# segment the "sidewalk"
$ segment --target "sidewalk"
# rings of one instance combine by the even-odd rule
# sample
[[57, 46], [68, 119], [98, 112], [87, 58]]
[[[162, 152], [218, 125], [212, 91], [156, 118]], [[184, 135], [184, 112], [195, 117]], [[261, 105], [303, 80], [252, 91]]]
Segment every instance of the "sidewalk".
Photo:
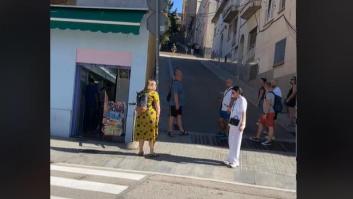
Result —
[[[253, 105], [257, 106], [257, 92], [258, 94], [257, 88], [252, 87], [247, 84], [238, 78], [238, 77], [235, 72], [236, 68], [233, 69], [235, 73], [230, 73], [229, 70], [224, 67], [219, 67], [214, 61], [204, 60], [200, 60], [201, 63], [209, 70], [213, 73], [219, 78], [225, 81], [226, 79], [230, 78], [236, 81], [237, 84], [242, 87], [246, 97]], [[289, 124], [289, 120], [288, 115], [287, 113], [281, 113], [280, 115], [279, 113], [277, 120], [277, 124], [284, 128], [285, 129], [289, 132], [296, 132], [296, 130], [297, 129], [288, 127], [287, 124]]]
[[[294, 155], [290, 154], [273, 153], [262, 151], [241, 150], [240, 167], [234, 169], [228, 168], [221, 163], [226, 158], [228, 150], [226, 148], [212, 147], [188, 143], [189, 136], [177, 136], [171, 139], [165, 133], [161, 131], [156, 145], [156, 152], [161, 155], [157, 159], [152, 159], [136, 156], [137, 150], [130, 150], [126, 149], [125, 144], [111, 143], [96, 141], [88, 141], [73, 139], [58, 139], [52, 138], [50, 142], [51, 148], [51, 162], [56, 163], [82, 164], [92, 166], [98, 166], [133, 170], [140, 171], [146, 171], [185, 176], [189, 176], [231, 183], [242, 183], [259, 186], [272, 187], [276, 189], [283, 189], [296, 190], [296, 160]], [[146, 143], [145, 151], [148, 151]]]

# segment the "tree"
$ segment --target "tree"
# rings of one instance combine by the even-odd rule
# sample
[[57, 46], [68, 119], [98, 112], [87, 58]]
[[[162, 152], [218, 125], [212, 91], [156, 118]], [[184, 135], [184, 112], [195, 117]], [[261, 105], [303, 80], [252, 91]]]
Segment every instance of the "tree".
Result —
[[161, 42], [162, 45], [165, 45], [171, 42], [173, 42], [173, 40], [172, 38], [174, 34], [178, 32], [178, 28], [177, 21], [176, 16], [177, 18], [177, 9], [172, 10], [173, 8], [174, 3], [172, 0], [168, 0], [167, 6], [165, 10], [165, 12], [168, 16], [168, 30], [162, 35]]

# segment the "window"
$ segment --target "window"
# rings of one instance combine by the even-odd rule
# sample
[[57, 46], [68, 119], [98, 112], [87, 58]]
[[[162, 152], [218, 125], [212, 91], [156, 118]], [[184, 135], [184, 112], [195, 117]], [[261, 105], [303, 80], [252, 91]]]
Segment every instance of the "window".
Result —
[[279, 65], [284, 64], [285, 54], [286, 42], [286, 38], [285, 38], [281, 40], [276, 43], [275, 46], [274, 62], [274, 66], [278, 66]]
[[271, 20], [273, 16], [273, 12], [275, 5], [275, 0], [268, 0], [267, 12], [267, 16], [266, 17], [267, 21]]
[[256, 43], [257, 31], [257, 27], [254, 28], [254, 29], [249, 32], [249, 46], [248, 48], [249, 50], [255, 48]]
[[233, 27], [232, 29], [232, 24], [228, 25], [228, 33], [227, 37], [228, 35], [227, 40], [229, 41], [231, 37], [232, 31]]
[[233, 45], [235, 45], [236, 41], [237, 30], [238, 24], [238, 19], [237, 17], [234, 21], [233, 28], [234, 37], [233, 38]]
[[279, 10], [281, 11], [285, 9], [286, 0], [280, 0], [280, 5]]

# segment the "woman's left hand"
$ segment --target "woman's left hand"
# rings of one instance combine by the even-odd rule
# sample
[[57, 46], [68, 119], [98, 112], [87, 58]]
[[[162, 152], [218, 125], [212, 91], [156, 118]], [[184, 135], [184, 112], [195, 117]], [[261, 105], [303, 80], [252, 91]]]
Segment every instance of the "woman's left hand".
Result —
[[239, 127], [239, 131], [242, 132], [245, 128], [245, 124], [241, 124]]

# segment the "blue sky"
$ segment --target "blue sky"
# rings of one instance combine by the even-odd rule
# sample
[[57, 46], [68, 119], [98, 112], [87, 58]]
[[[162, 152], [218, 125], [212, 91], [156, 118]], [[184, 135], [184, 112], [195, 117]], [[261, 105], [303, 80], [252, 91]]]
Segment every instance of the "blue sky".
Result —
[[182, 12], [182, 4], [183, 0], [171, 0], [174, 2], [173, 9], [173, 11], [176, 7], [177, 8], [177, 12], [180, 13]]

